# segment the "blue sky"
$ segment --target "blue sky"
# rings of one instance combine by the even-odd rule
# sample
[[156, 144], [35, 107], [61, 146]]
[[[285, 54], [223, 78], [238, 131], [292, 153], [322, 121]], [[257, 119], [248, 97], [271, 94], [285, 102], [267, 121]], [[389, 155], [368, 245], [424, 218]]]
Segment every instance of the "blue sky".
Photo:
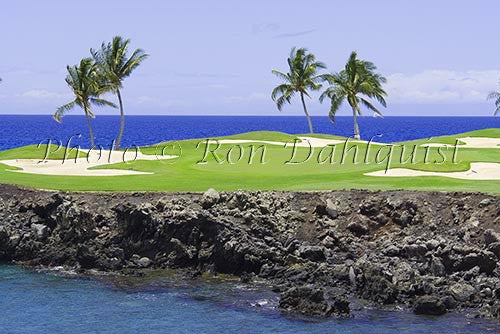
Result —
[[[0, 59], [0, 114], [23, 113], [51, 114], [59, 105], [71, 100], [71, 95], [64, 81], [66, 65], [76, 63], [94, 47], [118, 34], [132, 39], [132, 46], [145, 49], [152, 56], [124, 84], [123, 96], [127, 114], [162, 114], [303, 115], [298, 101], [278, 112], [270, 98], [270, 91], [280, 81], [271, 74], [272, 69], [286, 70], [286, 58], [292, 46], [306, 47], [333, 71], [341, 69], [351, 51], [356, 49], [360, 57], [374, 62], [388, 79], [389, 105], [384, 115], [492, 115], [493, 105], [484, 99], [488, 92], [499, 88], [500, 70], [500, 45], [497, 41], [500, 1], [425, 0], [333, 1], [255, 1], [113, 1], [32, 1], [18, 0], [3, 2], [0, 13], [2, 55]], [[327, 115], [328, 106], [319, 104], [316, 99], [308, 102], [313, 115]], [[116, 114], [114, 110], [101, 110], [100, 114]], [[340, 114], [350, 115], [346, 107]]]

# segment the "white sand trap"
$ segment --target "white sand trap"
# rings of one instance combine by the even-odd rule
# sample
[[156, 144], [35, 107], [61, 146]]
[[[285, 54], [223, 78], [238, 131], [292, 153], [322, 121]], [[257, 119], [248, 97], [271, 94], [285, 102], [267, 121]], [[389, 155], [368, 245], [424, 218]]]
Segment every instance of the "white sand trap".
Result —
[[178, 157], [171, 155], [158, 156], [154, 155], [146, 155], [139, 152], [136, 154], [135, 150], [131, 150], [125, 153], [121, 151], [114, 151], [102, 150], [100, 154], [99, 151], [91, 151], [88, 158], [68, 159], [63, 162], [62, 160], [47, 160], [43, 161], [39, 159], [28, 159], [0, 160], [0, 163], [15, 167], [22, 168], [22, 170], [8, 170], [14, 172], [37, 174], [50, 175], [77, 176], [108, 176], [131, 175], [151, 174], [153, 173], [128, 170], [112, 169], [92, 170], [88, 168], [107, 165], [115, 163], [126, 162], [130, 162], [136, 160], [149, 160], [170, 159]]
[[[345, 140], [331, 139], [327, 139], [311, 137], [296, 137], [302, 141], [297, 143], [296, 142], [296, 147], [315, 147], [324, 147], [328, 145], [342, 144], [345, 143]], [[284, 146], [286, 143], [287, 147], [293, 147], [293, 141], [288, 142], [268, 141], [262, 140], [228, 139], [221, 139], [217, 140], [212, 140], [211, 143], [217, 142], [221, 144], [234, 144], [257, 143], [262, 143], [266, 144]], [[366, 145], [367, 141], [355, 140], [349, 140], [349, 143], [362, 143]], [[374, 145], [386, 145], [378, 143], [372, 141], [371, 144]]]
[[[462, 145], [458, 145], [459, 148], [500, 148], [500, 138], [478, 137], [467, 137], [463, 138], [457, 138], [459, 141], [465, 143]], [[431, 143], [426, 144], [422, 144], [421, 147], [430, 147], [455, 146], [449, 144]]]
[[500, 163], [472, 162], [469, 170], [461, 172], [436, 172], [416, 170], [401, 168], [397, 168], [389, 169], [386, 174], [384, 170], [374, 172], [366, 173], [363, 175], [372, 176], [399, 177], [408, 177], [431, 176], [438, 176], [468, 180], [500, 180]]

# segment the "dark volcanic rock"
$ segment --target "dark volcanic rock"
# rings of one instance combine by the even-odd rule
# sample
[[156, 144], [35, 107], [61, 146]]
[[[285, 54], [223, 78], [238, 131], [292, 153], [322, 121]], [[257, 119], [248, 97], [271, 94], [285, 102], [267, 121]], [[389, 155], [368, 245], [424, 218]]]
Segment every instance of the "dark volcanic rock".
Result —
[[486, 244], [488, 245], [492, 243], [499, 242], [500, 242], [500, 233], [495, 232], [493, 229], [486, 229], [484, 233], [484, 239]]
[[413, 309], [414, 313], [418, 314], [433, 315], [442, 315], [446, 313], [446, 307], [442, 301], [438, 297], [425, 295], [417, 298], [414, 304]]
[[489, 254], [485, 252], [479, 253], [470, 253], [456, 261], [454, 268], [455, 271], [466, 271], [471, 269], [475, 267], [479, 267], [481, 272], [489, 273], [493, 272], [497, 265], [497, 260], [493, 254]]
[[95, 269], [106, 271], [170, 268], [185, 270], [193, 277], [206, 273], [239, 275], [245, 281], [264, 279], [282, 293], [280, 306], [293, 312], [319, 316], [349, 316], [348, 297], [359, 298], [376, 305], [397, 306], [412, 306], [416, 313], [439, 315], [445, 310], [476, 310], [480, 316], [498, 317], [500, 309], [500, 233], [500, 197], [481, 194], [444, 193], [405, 191], [385, 191], [281, 192], [240, 191], [227, 193], [210, 190], [204, 193], [73, 193], [38, 191], [0, 184], [0, 260], [36, 266], [66, 266], [78, 270]]
[[347, 225], [347, 229], [357, 236], [366, 235], [369, 231], [369, 223], [364, 218], [357, 216]]
[[327, 201], [327, 202], [325, 210], [329, 217], [333, 219], [336, 219], [338, 216], [339, 215], [337, 207], [329, 198]]
[[216, 190], [211, 188], [204, 193], [201, 199], [201, 204], [203, 208], [208, 208], [212, 206], [217, 203], [220, 199], [220, 195], [219, 194]]
[[473, 286], [472, 286], [468, 284], [462, 284], [458, 283], [453, 285], [449, 288], [449, 292], [455, 299], [456, 300], [460, 302], [464, 302], [469, 301], [476, 291]]
[[313, 261], [323, 261], [326, 259], [325, 255], [324, 248], [320, 246], [301, 246], [298, 250], [298, 255], [303, 258], [306, 259]]
[[311, 316], [328, 317], [332, 316], [341, 317], [350, 317], [350, 312], [349, 303], [345, 297], [340, 295], [326, 293], [324, 289], [311, 286], [303, 286], [299, 287], [292, 287], [281, 294], [279, 307], [288, 311], [300, 313], [304, 315]]

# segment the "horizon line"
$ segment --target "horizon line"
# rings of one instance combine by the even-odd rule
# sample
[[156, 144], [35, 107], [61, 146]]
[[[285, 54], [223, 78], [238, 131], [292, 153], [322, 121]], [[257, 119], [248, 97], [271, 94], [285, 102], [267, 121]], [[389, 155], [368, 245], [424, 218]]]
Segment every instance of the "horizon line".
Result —
[[[153, 116], [176, 117], [189, 117], [193, 116], [200, 117], [304, 117], [304, 115], [281, 115], [271, 114], [267, 115], [255, 114], [229, 114], [225, 115], [221, 114], [187, 114], [183, 115], [171, 114], [129, 114], [124, 117], [135, 116], [142, 117]], [[395, 117], [481, 117], [494, 118], [498, 116], [493, 115], [392, 115], [381, 117], [374, 117], [371, 115], [362, 115], [358, 117], [367, 118], [379, 118], [381, 119]], [[1, 114], [0, 112], [0, 117], [3, 116], [51, 116], [54, 114], [36, 113], [38, 114], [24, 113], [13, 113]], [[120, 117], [120, 115], [99, 115], [99, 117]], [[335, 118], [352, 118], [352, 116], [346, 115], [340, 115]], [[85, 117], [85, 115], [65, 115], [65, 117]], [[330, 116], [316, 115], [312, 115], [309, 117], [324, 117], [328, 118]]]

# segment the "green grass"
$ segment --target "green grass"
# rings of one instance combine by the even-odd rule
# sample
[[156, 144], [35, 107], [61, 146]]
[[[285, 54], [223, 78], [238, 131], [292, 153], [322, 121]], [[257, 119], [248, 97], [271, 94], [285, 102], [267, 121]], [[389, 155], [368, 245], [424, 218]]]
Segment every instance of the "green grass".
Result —
[[[290, 159], [292, 148], [275, 145], [266, 145], [265, 163], [259, 163], [260, 153], [255, 156], [252, 164], [249, 164], [250, 144], [239, 144], [243, 149], [243, 157], [239, 162], [235, 161], [240, 149], [233, 145], [222, 145], [218, 150], [222, 159], [226, 160], [228, 152], [232, 152], [234, 165], [227, 162], [219, 163], [210, 155], [206, 164], [196, 163], [203, 158], [204, 148], [203, 139], [178, 141], [166, 150], [166, 154], [178, 154], [178, 146], [182, 147], [182, 157], [172, 160], [138, 161], [109, 165], [95, 168], [130, 169], [155, 173], [151, 175], [110, 176], [106, 177], [90, 176], [54, 176], [20, 173], [9, 171], [10, 167], [0, 164], [0, 182], [46, 189], [89, 191], [203, 191], [211, 187], [220, 190], [250, 189], [255, 190], [301, 190], [366, 189], [406, 189], [452, 191], [477, 191], [493, 193], [500, 193], [500, 181], [471, 181], [440, 177], [376, 177], [362, 175], [368, 172], [384, 169], [387, 161], [378, 164], [374, 162], [377, 152], [388, 152], [389, 147], [372, 146], [365, 164], [366, 145], [358, 145], [358, 156], [357, 163], [353, 163], [353, 151], [349, 152], [343, 164], [339, 162], [345, 144], [337, 144], [334, 163], [318, 163], [319, 148], [314, 149], [312, 157], [306, 162], [298, 164], [283, 164]], [[414, 146], [424, 143], [455, 143], [456, 138], [469, 136], [500, 137], [500, 129], [486, 129], [452, 136], [437, 137], [429, 140], [424, 139], [395, 144], [390, 167], [400, 167], [433, 171], [461, 171], [468, 170], [471, 162], [500, 162], [500, 149], [458, 149], [458, 162], [452, 162], [453, 150], [443, 151], [447, 162], [439, 163], [443, 158], [434, 147], [429, 150], [428, 163], [423, 163], [425, 148], [419, 148], [416, 157], [418, 162], [414, 164], [400, 162], [399, 158], [404, 144], [407, 157]], [[272, 141], [292, 141], [296, 136], [278, 132], [267, 132], [261, 131], [218, 138], [263, 140]], [[0, 159], [43, 158], [44, 150], [35, 146], [28, 146], [0, 152]], [[159, 145], [141, 148], [142, 153], [153, 154], [170, 143], [164, 143]], [[300, 148], [297, 152], [296, 160], [300, 160], [308, 156], [308, 149]], [[337, 136], [321, 135], [313, 135], [320, 138], [345, 139]], [[65, 152], [60, 151], [48, 158], [60, 159]], [[254, 148], [259, 147], [263, 144], [255, 143]], [[355, 145], [348, 144], [347, 149]]]
[[[55, 145], [51, 145], [47, 148], [47, 145], [30, 145], [2, 151], [0, 151], [0, 160], [19, 159], [38, 159], [42, 160], [47, 153], [47, 149], [49, 151], [48, 159], [62, 159], [66, 154], [66, 158], [69, 159], [75, 158], [77, 153], [76, 150], [72, 150], [68, 149], [66, 152], [64, 147], [59, 147]], [[84, 150], [80, 150], [79, 157], [83, 158], [87, 156]]]

